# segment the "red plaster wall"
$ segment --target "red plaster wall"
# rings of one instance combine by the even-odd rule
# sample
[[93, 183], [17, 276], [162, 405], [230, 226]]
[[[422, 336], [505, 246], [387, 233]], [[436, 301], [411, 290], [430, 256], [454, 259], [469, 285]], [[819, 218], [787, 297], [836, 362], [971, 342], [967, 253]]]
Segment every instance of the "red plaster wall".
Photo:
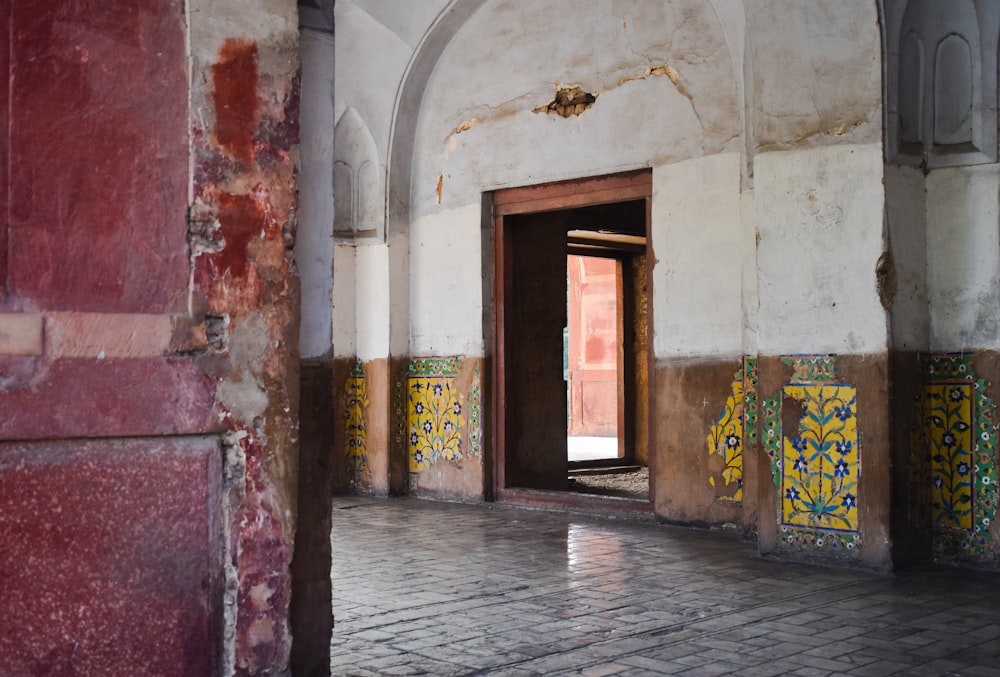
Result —
[[[188, 21], [183, 0], [70, 0], [38, 3], [0, 0], [0, 31], [11, 39], [0, 52], [0, 133], [6, 134], [0, 154], [0, 528], [0, 674], [204, 675], [233, 668], [240, 674], [286, 671], [291, 638], [287, 628], [294, 509], [296, 385], [296, 286], [286, 250], [293, 243], [297, 125], [296, 36], [294, 27], [266, 68], [254, 41], [223, 36], [216, 64], [204, 64], [188, 54]], [[224, 467], [223, 435], [236, 443], [246, 462]], [[226, 640], [223, 597], [228, 583], [236, 612]], [[204, 118], [190, 119], [188, 106], [208, 87]], [[262, 412], [239, 407], [266, 392]], [[233, 579], [226, 582], [223, 561], [229, 559]]]
[[6, 675], [212, 675], [219, 657], [219, 585], [213, 578], [220, 565], [219, 524], [211, 517], [218, 512], [220, 473], [219, 441], [213, 437], [0, 444], [0, 609], [0, 672]]
[[222, 662], [221, 444], [215, 406], [216, 380], [192, 359], [173, 350], [178, 337], [199, 321], [187, 318], [190, 269], [186, 220], [189, 177], [186, 31], [182, 0], [33, 2], [0, 1], [0, 28], [10, 40], [0, 52], [3, 145], [0, 161], [0, 337], [29, 312], [42, 332], [21, 338], [22, 354], [0, 354], [0, 574], [0, 671], [4, 674], [213, 674]]
[[567, 257], [569, 286], [568, 303], [568, 366], [570, 419], [568, 432], [569, 436], [616, 436], [618, 424], [618, 372], [617, 277], [618, 263], [615, 259], [572, 255]]
[[[8, 217], [8, 201], [9, 138], [4, 140], [8, 142], [0, 144], [0, 279], [3, 283], [0, 287], [0, 295], [4, 295], [7, 278], [7, 263]], [[0, 73], [6, 76], [0, 76], [0, 130], [9, 130], [9, 106], [10, 96], [9, 57], [10, 49], [0, 49]], [[10, 36], [10, 0], [4, 0], [0, 5], [0, 35]]]
[[108, 359], [85, 358], [57, 359], [41, 367], [29, 386], [0, 391], [0, 405], [5, 413], [0, 418], [0, 439], [22, 439], [158, 435], [163, 434], [192, 434], [212, 430], [214, 422], [211, 415], [214, 402], [214, 385], [193, 360], [162, 357], [148, 358]]
[[186, 211], [187, 193], [187, 91], [184, 30], [181, 0], [155, 0], [144, 2], [87, 2], [80, 0], [40, 3], [27, 0], [7, 0], [12, 39], [10, 65], [10, 134], [9, 289], [17, 297], [31, 302], [35, 309], [158, 313], [184, 308], [187, 273]]

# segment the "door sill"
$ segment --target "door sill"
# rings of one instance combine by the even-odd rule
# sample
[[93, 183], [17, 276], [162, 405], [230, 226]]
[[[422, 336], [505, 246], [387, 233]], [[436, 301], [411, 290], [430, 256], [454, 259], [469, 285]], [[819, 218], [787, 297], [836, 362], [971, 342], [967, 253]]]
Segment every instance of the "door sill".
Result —
[[507, 488], [496, 490], [495, 502], [511, 505], [547, 509], [559, 509], [593, 514], [619, 516], [651, 520], [655, 519], [655, 511], [652, 503], [648, 500], [564, 491], [554, 491], [519, 488]]

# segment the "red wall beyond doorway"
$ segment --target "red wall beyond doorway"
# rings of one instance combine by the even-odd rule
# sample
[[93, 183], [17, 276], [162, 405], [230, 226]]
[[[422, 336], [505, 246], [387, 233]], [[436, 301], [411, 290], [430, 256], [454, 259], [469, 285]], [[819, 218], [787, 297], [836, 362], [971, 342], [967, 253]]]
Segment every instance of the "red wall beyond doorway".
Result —
[[568, 356], [567, 373], [569, 392], [569, 411], [568, 436], [587, 436], [616, 437], [618, 433], [619, 338], [618, 303], [621, 276], [619, 262], [611, 258], [569, 255], [567, 259], [568, 277]]

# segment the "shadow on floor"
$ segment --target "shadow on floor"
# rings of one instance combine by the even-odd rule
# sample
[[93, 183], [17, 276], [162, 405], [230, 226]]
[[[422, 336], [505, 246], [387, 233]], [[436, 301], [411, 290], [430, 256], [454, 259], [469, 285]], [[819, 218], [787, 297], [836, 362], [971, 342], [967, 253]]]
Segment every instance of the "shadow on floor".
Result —
[[649, 476], [648, 467], [624, 472], [612, 470], [608, 472], [571, 472], [569, 479], [569, 491], [580, 493], [612, 496], [642, 500], [648, 500], [649, 494]]

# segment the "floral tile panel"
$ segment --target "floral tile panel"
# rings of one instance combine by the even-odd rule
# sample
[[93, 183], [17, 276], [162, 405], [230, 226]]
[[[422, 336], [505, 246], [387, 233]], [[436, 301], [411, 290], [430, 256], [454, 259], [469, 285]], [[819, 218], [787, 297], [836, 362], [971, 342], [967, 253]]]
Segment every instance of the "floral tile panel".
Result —
[[935, 549], [939, 557], [947, 559], [988, 556], [991, 545], [989, 535], [990, 525], [995, 518], [998, 497], [997, 486], [995, 404], [986, 392], [990, 384], [973, 373], [973, 356], [963, 353], [930, 356], [926, 362], [923, 391], [917, 402], [919, 433], [914, 439], [923, 445], [924, 457], [915, 458], [915, 476], [930, 484], [931, 498], [931, 516], [935, 530]]
[[355, 474], [356, 479], [367, 467], [367, 450], [365, 413], [369, 404], [366, 381], [363, 372], [357, 367], [346, 381], [345, 387], [346, 401], [345, 424], [345, 452], [349, 463]]
[[[779, 525], [783, 547], [800, 550], [822, 548], [846, 555], [860, 545], [858, 489], [862, 463], [857, 415], [857, 388], [850, 384], [837, 382], [835, 358], [827, 355], [813, 356], [786, 356], [780, 360], [793, 368], [790, 379], [773, 397], [765, 398], [761, 404], [762, 446], [770, 461], [772, 475], [777, 491]], [[783, 410], [795, 420], [794, 426], [785, 426]]]
[[[707, 438], [709, 453], [719, 455], [723, 460], [722, 477], [727, 487], [735, 485], [736, 489], [732, 495], [718, 497], [723, 501], [742, 502], [743, 482], [744, 397], [744, 386], [741, 372], [737, 372], [723, 412], [716, 423], [712, 426]], [[710, 476], [709, 481], [714, 487], [716, 478]]]
[[787, 384], [782, 391], [783, 400], [793, 399], [801, 405], [801, 415], [797, 431], [783, 431], [780, 492], [782, 525], [786, 526], [853, 531], [858, 529], [857, 493], [860, 459], [856, 418], [856, 388], [842, 384]]
[[[743, 496], [743, 452], [746, 444], [754, 444], [757, 440], [758, 410], [757, 386], [758, 380], [757, 358], [746, 356], [741, 361], [740, 369], [734, 375], [730, 394], [727, 399], [723, 411], [707, 435], [708, 455], [719, 455], [723, 460], [722, 478], [726, 487], [734, 487], [735, 491], [729, 495], [717, 497], [719, 500], [741, 504]], [[709, 484], [716, 486], [716, 477], [709, 476]]]
[[440, 460], [454, 461], [463, 458], [463, 399], [454, 384], [459, 365], [459, 358], [419, 358], [411, 361], [407, 381], [406, 413], [408, 432], [408, 466], [411, 473], [418, 474]]

